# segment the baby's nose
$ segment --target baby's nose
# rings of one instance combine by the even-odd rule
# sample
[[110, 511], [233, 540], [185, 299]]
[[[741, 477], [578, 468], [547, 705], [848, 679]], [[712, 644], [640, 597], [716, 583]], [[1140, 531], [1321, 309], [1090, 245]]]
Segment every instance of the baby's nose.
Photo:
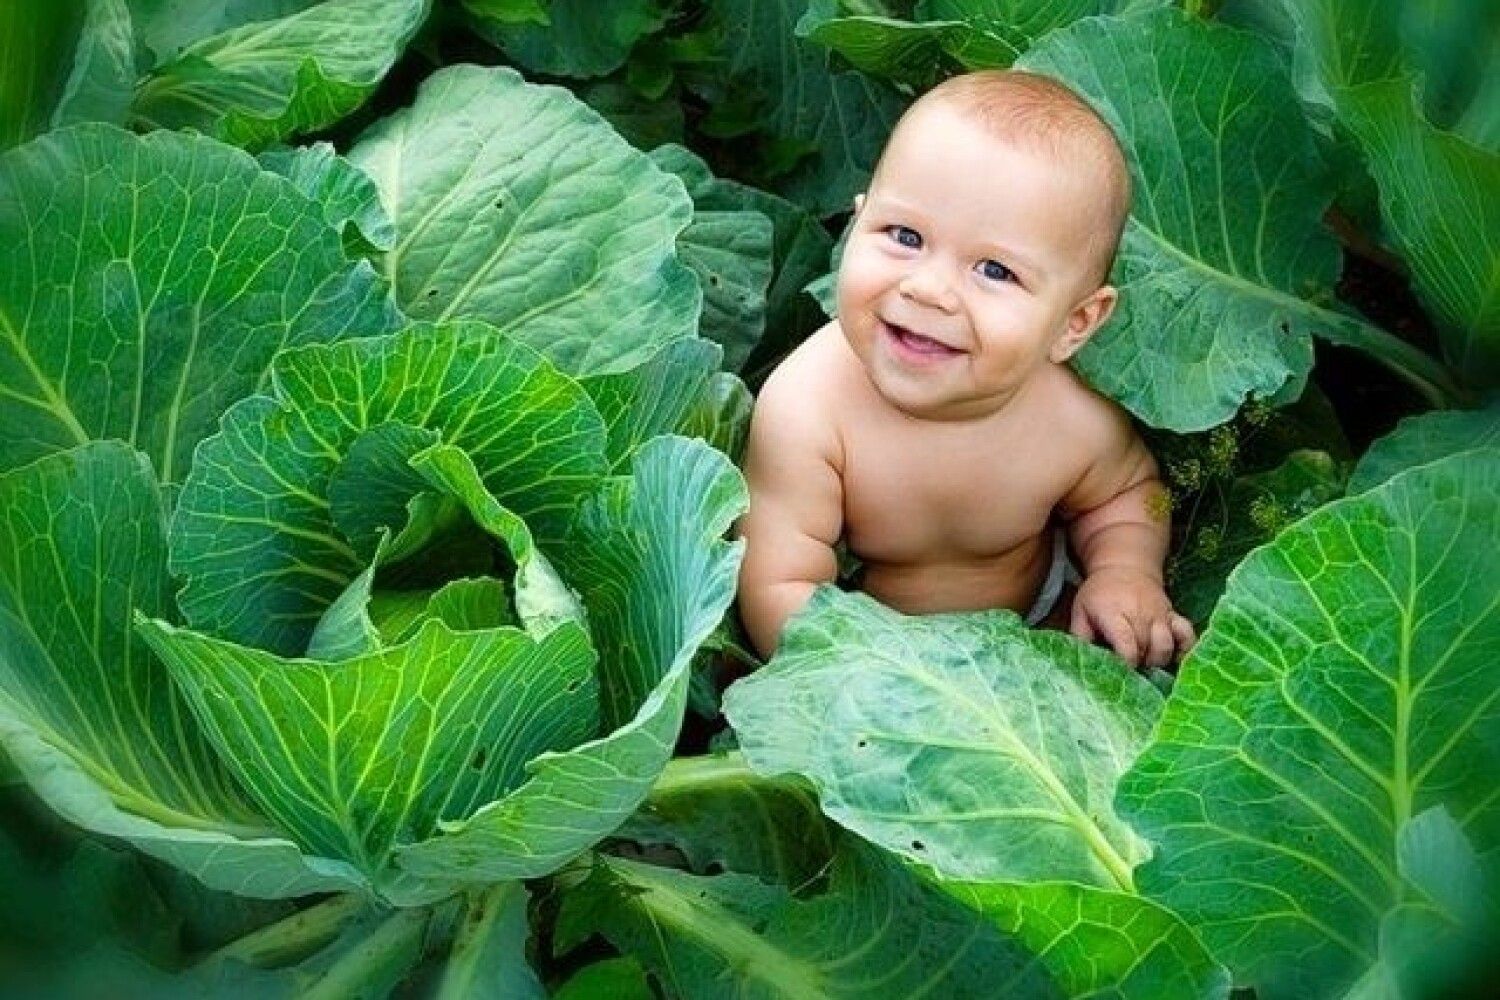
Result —
[[930, 265], [914, 269], [905, 276], [898, 287], [902, 295], [910, 300], [946, 311], [953, 311], [957, 305], [956, 294], [947, 275], [937, 266]]

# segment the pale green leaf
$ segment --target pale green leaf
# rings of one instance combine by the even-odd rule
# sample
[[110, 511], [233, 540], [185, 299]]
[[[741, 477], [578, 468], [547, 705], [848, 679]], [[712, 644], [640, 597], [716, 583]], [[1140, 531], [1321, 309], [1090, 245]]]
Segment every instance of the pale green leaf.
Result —
[[121, 838], [194, 874], [210, 886], [247, 895], [272, 897], [360, 887], [362, 880], [347, 866], [315, 859], [306, 861], [256, 814], [215, 755], [160, 661], [131, 632], [132, 609], [159, 615], [172, 613], [161, 500], [146, 459], [120, 443], [96, 443], [50, 457], [0, 476], [0, 672], [0, 741], [17, 769], [49, 806], [72, 823], [99, 834]]
[[334, 664], [284, 658], [152, 621], [142, 621], [140, 632], [169, 667], [207, 733], [248, 794], [310, 853], [346, 860], [378, 881], [395, 846], [425, 839], [445, 820], [460, 820], [523, 781], [523, 766], [539, 753], [573, 746], [595, 732], [597, 695], [593, 655], [582, 627], [572, 622], [537, 640], [516, 629], [456, 633], [431, 620], [407, 643]]
[[350, 159], [374, 179], [399, 237], [382, 264], [406, 313], [416, 319], [476, 318], [503, 328], [575, 375], [625, 370], [696, 329], [701, 297], [695, 276], [676, 257], [676, 240], [693, 213], [680, 181], [658, 170], [646, 155], [630, 147], [593, 110], [562, 89], [528, 84], [511, 69], [453, 66], [433, 74], [424, 83], [413, 106], [378, 123], [351, 150]]
[[302, 3], [284, 14], [250, 7], [248, 24], [234, 17], [232, 5], [209, 4], [210, 15], [219, 7], [218, 21], [235, 25], [215, 34], [194, 39], [155, 67], [137, 88], [131, 111], [133, 124], [154, 128], [193, 129], [245, 146], [258, 146], [332, 124], [362, 104], [401, 54], [428, 14], [429, 0], [324, 0], [318, 3]]
[[376, 250], [390, 250], [395, 240], [394, 227], [385, 214], [372, 181], [345, 159], [336, 154], [331, 144], [321, 142], [310, 146], [267, 150], [258, 156], [258, 162], [267, 169], [286, 177], [310, 199], [322, 206], [325, 218], [330, 226], [344, 234], [346, 243], [351, 239], [350, 226]]
[[1392, 80], [1341, 91], [1339, 103], [1344, 119], [1366, 153], [1370, 170], [1380, 188], [1382, 217], [1412, 271], [1415, 288], [1437, 322], [1445, 359], [1470, 384], [1486, 387], [1500, 385], [1500, 194], [1500, 152], [1482, 150], [1455, 135], [1436, 130], [1417, 114], [1408, 80]]
[[368, 263], [350, 264], [317, 205], [279, 176], [261, 170], [249, 156], [205, 138], [166, 132], [138, 138], [108, 125], [82, 125], [49, 134], [0, 158], [0, 285], [0, 470], [92, 439], [119, 438], [147, 453], [164, 484], [182, 481], [197, 443], [213, 431], [227, 406], [256, 389], [278, 349], [378, 333], [394, 328], [398, 317]]
[[1241, 982], [1266, 999], [1332, 995], [1349, 988], [1377, 961], [1380, 925], [1410, 892], [1397, 863], [1400, 831], [1410, 818], [1438, 804], [1446, 807], [1482, 858], [1500, 851], [1500, 801], [1493, 789], [1500, 758], [1500, 700], [1493, 674], [1500, 651], [1500, 597], [1495, 589], [1494, 555], [1500, 544], [1500, 449], [1466, 451], [1396, 476], [1378, 487], [1316, 511], [1253, 554], [1236, 570], [1207, 630], [1185, 663], [1153, 739], [1121, 781], [1118, 806], [1154, 846], [1154, 857], [1136, 872], [1141, 891], [1182, 915]]
[[1296, 397], [1312, 363], [1310, 335], [1353, 322], [1326, 309], [1340, 265], [1338, 245], [1320, 221], [1333, 194], [1277, 53], [1254, 36], [1170, 11], [1122, 19], [1089, 18], [1049, 35], [1016, 65], [1059, 77], [1086, 96], [1114, 128], [1128, 156], [1133, 180], [1133, 209], [1111, 280], [1121, 291], [1115, 317], [1087, 345], [1077, 361], [1086, 378], [1149, 424], [1181, 431], [1205, 429], [1231, 417], [1247, 397]]
[[1161, 705], [1160, 694], [1113, 656], [1062, 634], [1030, 630], [1010, 611], [906, 617], [864, 595], [822, 586], [789, 622], [772, 662], [725, 692], [724, 711], [752, 768], [765, 775], [800, 773], [815, 784], [827, 815], [874, 842], [954, 878], [1070, 880], [1110, 888], [1130, 888], [1132, 866], [1146, 856], [1146, 846], [1110, 807], [1117, 777], [1144, 743]]

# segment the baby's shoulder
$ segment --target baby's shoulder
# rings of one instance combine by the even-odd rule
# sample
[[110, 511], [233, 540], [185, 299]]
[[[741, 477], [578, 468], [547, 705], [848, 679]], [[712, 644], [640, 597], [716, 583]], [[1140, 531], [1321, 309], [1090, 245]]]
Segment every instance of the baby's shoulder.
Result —
[[785, 409], [831, 420], [840, 413], [855, 387], [850, 364], [854, 360], [853, 374], [858, 374], [857, 364], [835, 322], [830, 322], [803, 341], [772, 372], [756, 397], [757, 406], [777, 410]]
[[1049, 407], [1057, 418], [1056, 425], [1065, 431], [1072, 447], [1091, 456], [1116, 450], [1136, 437], [1130, 414], [1117, 403], [1093, 389], [1071, 369], [1063, 368], [1057, 372], [1057, 384], [1048, 395]]

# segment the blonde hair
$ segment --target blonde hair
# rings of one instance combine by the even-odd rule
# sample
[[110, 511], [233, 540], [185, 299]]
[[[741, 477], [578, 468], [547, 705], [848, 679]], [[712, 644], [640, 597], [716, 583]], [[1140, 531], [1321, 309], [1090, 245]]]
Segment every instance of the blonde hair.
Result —
[[984, 70], [948, 78], [921, 96], [903, 115], [903, 121], [920, 107], [943, 104], [973, 119], [998, 139], [1023, 143], [1046, 154], [1083, 164], [1097, 174], [1101, 195], [1097, 208], [1098, 222], [1090, 250], [1097, 264], [1096, 284], [1103, 284], [1108, 278], [1130, 210], [1131, 186], [1128, 164], [1117, 137], [1106, 121], [1076, 92], [1052, 78], [1020, 70]]

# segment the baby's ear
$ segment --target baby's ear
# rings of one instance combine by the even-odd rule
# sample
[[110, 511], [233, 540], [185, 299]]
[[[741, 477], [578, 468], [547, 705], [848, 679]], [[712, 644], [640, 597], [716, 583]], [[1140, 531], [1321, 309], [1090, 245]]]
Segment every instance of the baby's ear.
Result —
[[856, 216], [861, 213], [865, 202], [865, 193], [859, 193], [854, 196], [854, 212]]
[[1118, 291], [1112, 286], [1107, 284], [1099, 287], [1074, 306], [1068, 317], [1064, 331], [1054, 342], [1049, 352], [1050, 361], [1060, 364], [1074, 356], [1093, 334], [1111, 315], [1118, 298]]

